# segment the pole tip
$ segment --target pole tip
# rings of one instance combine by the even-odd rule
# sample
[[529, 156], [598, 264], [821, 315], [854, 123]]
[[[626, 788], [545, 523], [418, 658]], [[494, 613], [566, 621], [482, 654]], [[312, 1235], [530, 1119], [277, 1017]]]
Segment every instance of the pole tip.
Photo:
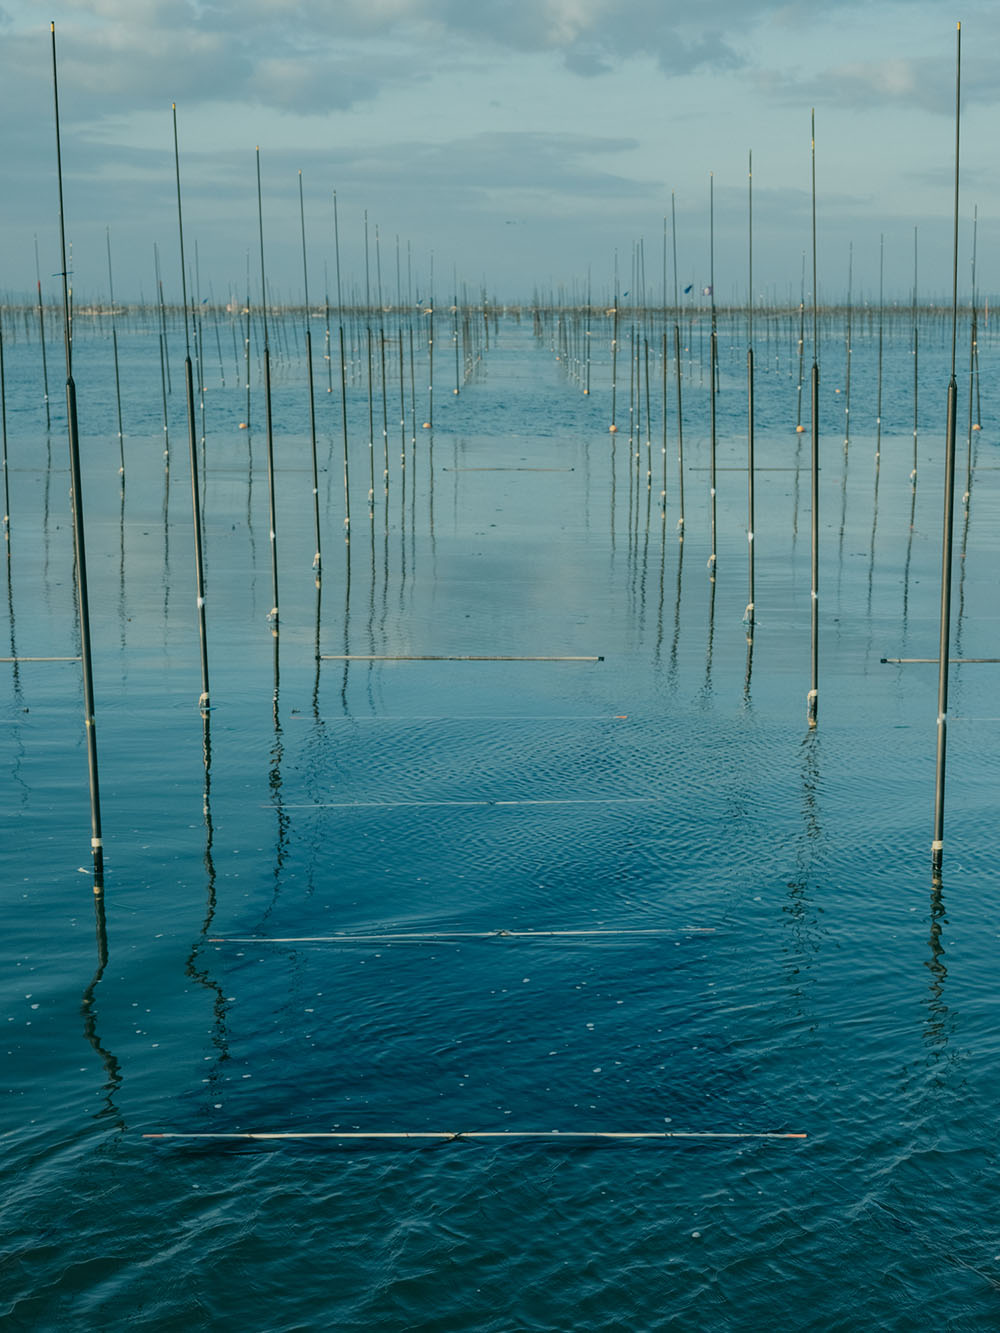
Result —
[[55, 25], [54, 21], [50, 21], [50, 30], [54, 35]]

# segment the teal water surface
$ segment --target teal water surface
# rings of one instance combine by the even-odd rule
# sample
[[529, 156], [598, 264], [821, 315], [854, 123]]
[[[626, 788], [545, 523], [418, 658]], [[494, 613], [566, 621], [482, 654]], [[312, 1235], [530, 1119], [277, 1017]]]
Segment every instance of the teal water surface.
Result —
[[[998, 1092], [995, 665], [953, 668], [944, 878], [930, 874], [937, 671], [881, 661], [937, 653], [946, 337], [926, 318], [915, 485], [911, 349], [902, 323], [885, 339], [881, 447], [876, 458], [876, 331], [859, 321], [853, 350], [850, 447], [845, 448], [843, 326], [823, 325], [819, 726], [808, 728], [810, 569], [808, 386], [799, 434], [795, 319], [758, 331], [754, 626], [748, 635], [745, 327], [721, 322], [715, 578], [710, 577], [709, 426], [703, 325], [683, 328], [685, 524], [680, 542], [673, 361], [668, 361], [668, 441], [662, 454], [660, 325], [621, 336], [615, 434], [611, 434], [608, 328], [592, 336], [591, 394], [555, 323], [498, 318], [455, 394], [450, 321], [437, 328], [434, 403], [429, 408], [425, 323], [416, 327], [414, 372], [390, 339], [384, 419], [377, 364], [369, 454], [367, 369], [358, 329], [348, 386], [351, 543], [345, 544], [339, 362], [327, 383], [321, 325], [314, 325], [323, 576], [318, 582], [301, 320], [279, 320], [274, 367], [275, 495], [280, 617], [273, 609], [265, 433], [256, 354], [248, 431], [242, 346], [222, 323], [219, 362], [207, 354], [195, 439], [203, 505], [212, 710], [202, 715], [180, 331], [171, 328], [172, 390], [163, 440], [157, 320], [133, 315], [120, 328], [125, 460], [122, 488], [107, 324], [78, 316], [76, 344], [106, 871], [103, 899], [92, 893], [81, 677], [76, 662], [8, 662], [2, 716], [7, 964], [3, 971], [5, 1221], [0, 1312], [11, 1329], [521, 1330], [994, 1329], [1000, 1319], [1000, 1241], [993, 1206]], [[37, 340], [28, 322], [5, 324], [10, 550], [4, 614], [9, 658], [78, 653], [62, 385], [53, 377], [46, 433]], [[994, 657], [999, 494], [991, 340], [983, 337], [982, 431], [969, 435], [965, 382], [960, 401], [953, 655]], [[689, 1139], [227, 1139], [143, 1136], [291, 1133], [705, 1132], [749, 1137]], [[966, 508], [966, 440], [976, 464]]]

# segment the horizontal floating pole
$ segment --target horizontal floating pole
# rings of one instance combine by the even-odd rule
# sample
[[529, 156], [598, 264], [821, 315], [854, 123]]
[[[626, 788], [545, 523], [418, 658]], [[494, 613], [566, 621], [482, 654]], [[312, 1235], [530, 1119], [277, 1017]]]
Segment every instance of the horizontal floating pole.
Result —
[[[889, 658], [885, 657], [880, 659], [881, 664], [939, 664], [940, 658]], [[1000, 663], [1000, 658], [949, 658], [949, 664], [995, 664]]]
[[0, 657], [0, 662], [9, 663], [40, 662], [78, 662], [82, 659], [78, 656], [58, 657], [52, 656], [18, 656], [14, 657]]
[[659, 937], [693, 933], [714, 933], [715, 927], [684, 927], [682, 928], [547, 930], [519, 930], [498, 929], [480, 932], [426, 932], [359, 934], [342, 933], [324, 936], [294, 937], [209, 937], [208, 943], [373, 943], [443, 941], [466, 939], [512, 938], [516, 939], [539, 938], [638, 937]]
[[[546, 806], [592, 804], [627, 804], [650, 803], [664, 799], [656, 796], [642, 797], [614, 798], [609, 797], [585, 798], [485, 800], [486, 799], [424, 801], [408, 800], [372, 802], [340, 802], [282, 803], [282, 809], [383, 808], [418, 807], [483, 807], [506, 806]], [[266, 805], [261, 808], [272, 808]]]
[[[629, 715], [493, 715], [478, 714], [474, 715], [391, 715], [361, 716], [339, 715], [323, 718], [324, 724], [340, 722], [353, 724], [358, 723], [473, 722], [495, 721], [512, 722], [590, 721], [627, 720]], [[311, 713], [295, 713], [290, 720], [311, 722], [315, 720]]]
[[[754, 466], [754, 472], [794, 472], [803, 471], [801, 467], [779, 466]], [[747, 472], [749, 467], [745, 466], [716, 466], [715, 471]], [[706, 472], [712, 470], [710, 466], [690, 466], [687, 470], [691, 472]]]
[[576, 471], [573, 467], [566, 468], [544, 467], [501, 467], [497, 466], [489, 467], [484, 467], [441, 468], [441, 472], [542, 472], [563, 473]]
[[388, 655], [366, 654], [320, 654], [320, 660], [341, 661], [369, 661], [420, 662], [443, 661], [478, 662], [520, 662], [524, 661], [555, 662], [600, 662], [605, 660], [603, 656], [516, 656], [474, 655]]
[[252, 1141], [283, 1140], [386, 1141], [431, 1141], [539, 1139], [553, 1140], [619, 1140], [642, 1141], [683, 1140], [805, 1140], [806, 1133], [780, 1132], [647, 1131], [515, 1131], [439, 1131], [409, 1132], [399, 1131], [341, 1132], [337, 1131], [321, 1132], [232, 1132], [198, 1133], [168, 1132], [143, 1134], [143, 1139], [216, 1141], [223, 1140]]

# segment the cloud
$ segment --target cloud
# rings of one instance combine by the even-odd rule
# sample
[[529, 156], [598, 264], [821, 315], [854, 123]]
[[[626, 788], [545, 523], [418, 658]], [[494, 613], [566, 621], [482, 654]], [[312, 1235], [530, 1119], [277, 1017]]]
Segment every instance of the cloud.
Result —
[[[89, 100], [95, 115], [127, 105], [148, 107], [183, 100], [190, 104], [227, 99], [301, 111], [346, 108], [373, 97], [384, 84], [431, 76], [445, 65], [513, 53], [554, 55], [576, 75], [589, 77], [605, 73], [625, 60], [648, 56], [668, 75], [737, 67], [746, 61], [739, 45], [756, 23], [781, 7], [772, 0], [716, 0], [710, 8], [693, 9], [686, 0], [507, 0], [473, 4], [466, 0], [233, 0], [69, 0], [67, 18], [57, 21], [61, 85]], [[47, 33], [30, 2], [0, 8], [0, 26], [6, 26], [5, 67], [27, 66], [43, 77], [48, 55]]]
[[[895, 107], [921, 110], [932, 114], [953, 116], [955, 107], [955, 66], [946, 58], [921, 57], [849, 62], [829, 68], [806, 79], [784, 71], [762, 71], [756, 77], [757, 86], [776, 99], [801, 105], [834, 105], [842, 109], [865, 111]], [[965, 105], [975, 103], [990, 105], [1000, 102], [1000, 86], [988, 61], [982, 58], [964, 58], [962, 74], [962, 100]]]

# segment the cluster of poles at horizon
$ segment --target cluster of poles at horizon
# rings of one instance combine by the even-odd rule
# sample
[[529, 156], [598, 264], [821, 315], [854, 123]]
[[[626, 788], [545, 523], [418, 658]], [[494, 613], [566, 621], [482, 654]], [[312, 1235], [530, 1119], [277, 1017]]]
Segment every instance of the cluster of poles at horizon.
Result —
[[[73, 320], [63, 203], [55, 24], [51, 25], [62, 287], [62, 332], [66, 368], [66, 418], [69, 446], [73, 538], [89, 775], [94, 892], [100, 894], [105, 886], [76, 385], [73, 377]], [[931, 868], [940, 874], [943, 850], [957, 387], [956, 381], [961, 27], [957, 29], [952, 303], [950, 313], [950, 377], [947, 390], [936, 775]], [[406, 405], [404, 387], [407, 367], [414, 441], [417, 429], [413, 323], [410, 321], [405, 338], [402, 314], [399, 246], [396, 253], [398, 326], [387, 337], [381, 314], [395, 308], [383, 304], [381, 257], [376, 232], [377, 306], [371, 301], [367, 216], [365, 219], [365, 333], [358, 324], [359, 358], [367, 358], [369, 401], [369, 520], [375, 524], [376, 464], [374, 447], [376, 396], [371, 388], [380, 379], [385, 446], [383, 484], [389, 485], [387, 358], [398, 359], [403, 464], [406, 467]], [[198, 422], [192, 347], [195, 346], [200, 364], [203, 352], [203, 330], [193, 296], [189, 297], [185, 255], [177, 113], [172, 110], [184, 329], [184, 383], [189, 449], [201, 687], [199, 706], [206, 717], [210, 707], [209, 657], [206, 625], [202, 506], [199, 492]], [[811, 128], [812, 364], [810, 378], [811, 459], [811, 679], [807, 696], [807, 726], [815, 728], [819, 717], [819, 311], [817, 297], [815, 116]], [[261, 292], [264, 295], [257, 309], [269, 497], [272, 604], [269, 618], [276, 635], [279, 625], [271, 333], [266, 275], [259, 149], [256, 151]], [[537, 302], [532, 312], [537, 334], [547, 326], [552, 330], [553, 345], [570, 364], [585, 394], [590, 394], [590, 326], [593, 310], [588, 281], [585, 328], [561, 308], [544, 310]], [[705, 293], [709, 296], [710, 573], [714, 578], [716, 559], [718, 312], [714, 295], [714, 206], [710, 206], [710, 281]], [[484, 290], [479, 307], [459, 302], [457, 274], [452, 313], [456, 394], [458, 394], [463, 360], [467, 379], [481, 350], [481, 336], [488, 347], [491, 311]], [[645, 380], [646, 488], [653, 488], [650, 424], [648, 339], [638, 347], [633, 333], [629, 373], [629, 457], [641, 468], [640, 425]], [[308, 373], [315, 558], [317, 582], [321, 577], [321, 515], [303, 186], [299, 172], [306, 359]], [[756, 602], [754, 589], [754, 300], [747, 302], [747, 491], [748, 598], [745, 617], [752, 634]], [[346, 376], [345, 308], [340, 273], [339, 234], [333, 194], [342, 424], [343, 430], [344, 538], [349, 542], [351, 533]], [[683, 411], [682, 411], [680, 308], [677, 289], [676, 225], [673, 217], [673, 360], [676, 368], [675, 408], [678, 450], [679, 540], [684, 538]], [[616, 272], [613, 302], [603, 313], [611, 322], [611, 435], [618, 435], [618, 361], [623, 313]], [[668, 308], [666, 303], [666, 220], [664, 220], [664, 300], [659, 355], [662, 377], [664, 478], [660, 506], [666, 511], [667, 375], [669, 362]], [[108, 266], [122, 486], [126, 471], [109, 232]], [[428, 417], [421, 426], [433, 430], [433, 347], [434, 347], [433, 261], [427, 318]], [[4, 524], [8, 561], [10, 558], [6, 407], [3, 399], [3, 338], [0, 324], [0, 406], [3, 407]], [[164, 380], [164, 430], [166, 431], [166, 310], [156, 253], [161, 377]], [[799, 308], [799, 432], [803, 432], [801, 359], [805, 355], [805, 275]], [[748, 292], [753, 292], [752, 158], [748, 161]], [[251, 303], [248, 283], [246, 306], [239, 312], [247, 317], [245, 338], [247, 423], [249, 425]], [[330, 302], [326, 299], [327, 349], [325, 354], [332, 393]], [[39, 331], [43, 357], [46, 355], [40, 280], [38, 282]], [[201, 363], [197, 380], [202, 387], [202, 439], [204, 439], [204, 379]], [[973, 302], [972, 355], [976, 354], [975, 298]], [[881, 322], [879, 327], [879, 392], [881, 396]], [[914, 277], [913, 316], [916, 330], [916, 273]], [[379, 311], [378, 328], [373, 330], [371, 312]], [[46, 414], [49, 418], [46, 366]]]

